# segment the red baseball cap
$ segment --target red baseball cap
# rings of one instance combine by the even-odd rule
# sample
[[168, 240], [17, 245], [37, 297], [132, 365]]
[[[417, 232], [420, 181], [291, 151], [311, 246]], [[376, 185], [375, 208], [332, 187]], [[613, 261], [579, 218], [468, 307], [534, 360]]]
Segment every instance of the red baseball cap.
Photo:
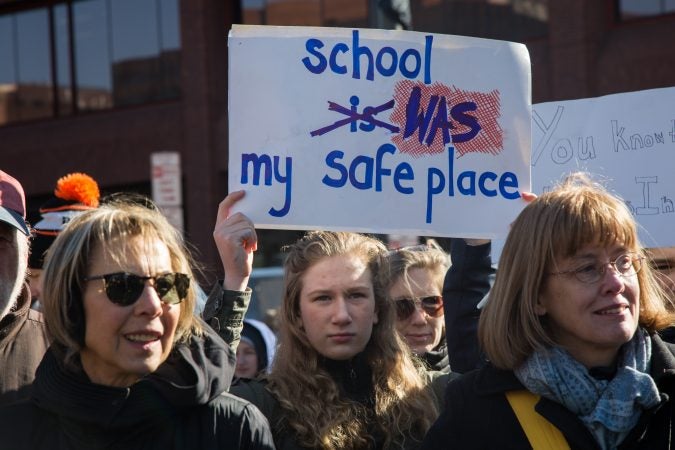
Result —
[[14, 178], [0, 169], [0, 221], [4, 222], [16, 228], [28, 236], [30, 232], [26, 223], [25, 218], [26, 212], [24, 191], [20, 183]]

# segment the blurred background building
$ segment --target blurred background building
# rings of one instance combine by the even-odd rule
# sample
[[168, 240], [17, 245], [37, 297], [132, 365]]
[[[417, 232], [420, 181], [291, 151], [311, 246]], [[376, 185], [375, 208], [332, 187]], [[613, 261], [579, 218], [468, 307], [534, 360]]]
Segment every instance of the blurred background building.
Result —
[[[170, 214], [180, 223], [212, 280], [220, 268], [211, 235], [217, 207], [227, 190], [228, 130], [227, 92], [228, 86], [227, 32], [233, 23], [351, 27], [396, 28], [516, 41], [527, 44], [532, 60], [533, 103], [587, 97], [675, 85], [675, 0], [125, 0], [0, 0], [0, 167], [20, 179], [27, 191], [29, 214], [33, 219], [58, 177], [73, 171], [87, 172], [98, 181], [104, 194], [125, 190], [151, 195], [153, 175], [175, 173], [179, 194]], [[255, 263], [264, 267], [281, 263], [279, 247], [297, 237], [297, 232], [261, 231], [260, 253]], [[177, 153], [180, 166], [171, 170], [151, 166], [152, 154], [159, 152]]]

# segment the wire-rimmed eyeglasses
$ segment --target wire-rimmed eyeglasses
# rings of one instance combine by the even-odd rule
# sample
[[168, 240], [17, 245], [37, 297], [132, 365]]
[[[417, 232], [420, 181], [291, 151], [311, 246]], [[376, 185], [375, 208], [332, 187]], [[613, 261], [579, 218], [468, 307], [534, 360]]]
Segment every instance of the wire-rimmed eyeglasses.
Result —
[[584, 283], [594, 283], [600, 280], [604, 275], [609, 265], [622, 277], [627, 277], [636, 275], [641, 269], [644, 256], [634, 253], [626, 253], [618, 256], [615, 260], [602, 263], [599, 262], [586, 264], [574, 269], [550, 273], [548, 275], [574, 275], [580, 281]]

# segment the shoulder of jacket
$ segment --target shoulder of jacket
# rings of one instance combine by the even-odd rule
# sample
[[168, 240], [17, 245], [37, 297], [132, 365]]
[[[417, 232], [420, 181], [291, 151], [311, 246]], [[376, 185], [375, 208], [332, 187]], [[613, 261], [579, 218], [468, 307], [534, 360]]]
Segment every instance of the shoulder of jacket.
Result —
[[515, 376], [512, 371], [499, 369], [488, 363], [480, 367], [451, 380], [448, 385], [447, 389], [454, 391], [466, 391], [478, 396], [485, 396], [502, 395], [505, 391], [523, 389], [522, 385]]
[[42, 324], [45, 324], [43, 313], [39, 311], [33, 309], [29, 309], [28, 316], [28, 320]]
[[278, 401], [274, 396], [267, 388], [267, 382], [264, 380], [239, 380], [230, 388], [230, 394], [242, 398], [255, 405], [266, 417], [271, 418], [275, 413], [279, 405]]
[[[0, 409], [0, 436], [9, 437], [18, 433], [22, 435], [21, 430], [27, 430], [31, 429], [36, 430], [35, 435], [44, 435], [58, 429], [58, 419], [53, 415], [42, 410], [30, 399], [23, 399], [12, 403], [4, 405]], [[2, 447], [4, 450], [4, 440]]]
[[243, 412], [247, 406], [254, 404], [247, 399], [236, 395], [230, 392], [222, 392], [209, 403], [213, 406], [211, 407], [228, 409], [232, 411], [238, 411]]
[[29, 352], [37, 357], [39, 361], [44, 353], [47, 349], [51, 340], [46, 325], [44, 318], [41, 312], [31, 309], [21, 318], [21, 322], [16, 329], [14, 337], [14, 344], [17, 345], [18, 341], [24, 343], [25, 351]]
[[254, 419], [261, 414], [264, 415], [254, 403], [244, 398], [240, 397], [228, 392], [223, 392], [209, 402], [204, 410], [204, 413], [217, 419], [218, 417], [235, 418], [241, 418], [248, 417]]
[[658, 334], [651, 335], [652, 347], [651, 368], [650, 373], [658, 385], [662, 377], [670, 378], [675, 376], [675, 344], [662, 340]]

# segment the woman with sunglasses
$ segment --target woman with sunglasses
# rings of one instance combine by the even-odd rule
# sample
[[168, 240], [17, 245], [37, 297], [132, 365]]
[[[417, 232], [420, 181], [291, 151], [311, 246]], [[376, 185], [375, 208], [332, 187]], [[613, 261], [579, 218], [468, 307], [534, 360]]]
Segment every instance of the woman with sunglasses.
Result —
[[426, 244], [396, 249], [387, 253], [388, 265], [384, 275], [389, 296], [394, 303], [397, 317], [396, 328], [413, 352], [418, 355], [429, 369], [443, 371], [450, 370], [445, 334], [443, 301], [442, 292], [444, 278], [450, 264], [450, 258], [440, 246], [432, 240]]
[[[284, 294], [279, 315], [279, 342], [271, 372], [261, 380], [241, 381], [232, 387], [231, 392], [255, 403], [270, 421], [276, 444], [279, 449], [314, 448], [321, 449], [418, 448], [426, 431], [437, 415], [437, 405], [428, 384], [433, 384], [422, 368], [416, 366], [409, 351], [395, 330], [395, 312], [378, 275], [385, 260], [386, 248], [379, 240], [356, 233], [312, 231], [289, 247], [285, 265]], [[250, 272], [251, 261], [240, 257], [241, 273]], [[221, 251], [226, 267], [236, 253]], [[241, 247], [250, 246], [250, 239], [241, 239]], [[219, 322], [227, 322], [228, 318], [218, 314]], [[211, 295], [210, 302], [218, 297]]]
[[574, 174], [557, 188], [538, 197], [524, 209], [513, 224], [501, 255], [495, 283], [480, 319], [479, 338], [490, 363], [448, 384], [445, 410], [428, 434], [423, 449], [546, 448], [601, 449], [670, 449], [674, 447], [675, 347], [662, 341], [657, 331], [675, 322], [675, 317], [665, 309], [662, 291], [642, 253], [634, 219], [624, 203], [582, 174]]
[[448, 372], [465, 372], [477, 367], [480, 361], [477, 337], [477, 327], [479, 315], [478, 303], [489, 291], [494, 271], [491, 263], [489, 239], [452, 239], [450, 245], [451, 258], [433, 239], [424, 244], [389, 251], [387, 270], [383, 275], [390, 295], [396, 307], [397, 317], [397, 328], [415, 354], [421, 358], [429, 369]]
[[32, 401], [14, 404], [0, 411], [0, 432], [3, 449], [94, 449], [173, 449], [274, 448], [268, 423], [255, 406], [227, 393], [234, 368], [234, 355], [231, 349], [194, 314], [195, 291], [190, 259], [181, 236], [157, 210], [117, 201], [86, 212], [71, 221], [51, 246], [45, 268], [43, 300], [45, 320], [53, 341], [36, 372]]

